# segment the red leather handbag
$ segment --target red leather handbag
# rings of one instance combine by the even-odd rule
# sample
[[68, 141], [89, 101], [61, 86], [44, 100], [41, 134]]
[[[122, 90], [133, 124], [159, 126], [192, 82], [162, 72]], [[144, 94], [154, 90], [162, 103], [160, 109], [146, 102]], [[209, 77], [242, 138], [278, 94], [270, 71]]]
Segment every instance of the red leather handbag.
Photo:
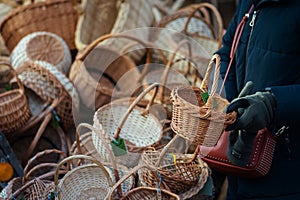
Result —
[[230, 162], [227, 156], [228, 140], [229, 132], [223, 132], [220, 138], [217, 143], [215, 147], [209, 147], [199, 146], [199, 154], [204, 161], [208, 164], [210, 168], [228, 175], [230, 175], [247, 178], [256, 178], [264, 176], [268, 173], [272, 163], [275, 148], [276, 140], [276, 136], [272, 135], [267, 129], [261, 129], [257, 134], [254, 142], [253, 151], [251, 155], [248, 163], [245, 167], [241, 167], [237, 166]]

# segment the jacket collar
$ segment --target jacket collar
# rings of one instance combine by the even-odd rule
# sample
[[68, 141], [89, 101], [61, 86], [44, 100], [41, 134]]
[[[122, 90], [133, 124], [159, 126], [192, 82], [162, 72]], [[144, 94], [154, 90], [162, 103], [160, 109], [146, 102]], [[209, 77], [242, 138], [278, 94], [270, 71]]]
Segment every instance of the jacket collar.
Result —
[[256, 8], [260, 6], [265, 3], [274, 2], [278, 2], [283, 0], [251, 0], [254, 5], [255, 9]]

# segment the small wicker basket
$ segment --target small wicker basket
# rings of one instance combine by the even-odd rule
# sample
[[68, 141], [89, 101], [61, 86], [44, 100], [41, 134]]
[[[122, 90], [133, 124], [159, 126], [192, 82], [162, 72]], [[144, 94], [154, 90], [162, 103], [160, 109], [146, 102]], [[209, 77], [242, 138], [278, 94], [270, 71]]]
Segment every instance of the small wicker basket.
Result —
[[13, 132], [24, 125], [29, 119], [31, 115], [27, 98], [25, 94], [24, 87], [22, 83], [17, 76], [17, 74], [13, 68], [10, 64], [4, 62], [0, 62], [0, 65], [4, 65], [8, 67], [13, 75], [16, 79], [17, 80], [18, 88], [16, 89], [12, 89], [3, 93], [0, 94], [0, 129], [4, 134], [8, 134]]
[[[94, 145], [100, 154], [107, 160], [109, 159], [109, 154], [103, 144], [110, 144], [113, 139], [123, 138], [127, 147], [127, 154], [116, 157], [117, 162], [130, 168], [136, 166], [139, 161], [140, 153], [144, 150], [157, 142], [161, 139], [163, 132], [163, 128], [161, 123], [156, 116], [149, 112], [150, 107], [152, 104], [158, 88], [158, 84], [152, 84], [137, 97], [134, 102], [132, 102], [128, 108], [128, 101], [122, 102], [123, 101], [113, 102], [101, 107], [95, 112], [94, 119], [94, 127], [99, 130], [100, 135], [93, 132], [93, 141]], [[137, 107], [137, 103], [152, 89], [156, 90], [152, 98], [145, 109]]]
[[34, 32], [43, 31], [50, 32], [54, 33], [63, 38], [63, 39], [68, 45], [69, 49], [73, 50], [76, 49], [74, 40], [75, 34], [76, 25], [78, 18], [78, 12], [75, 8], [75, 6], [72, 1], [66, 0], [48, 0], [39, 2], [35, 2], [32, 0], [29, 5], [25, 5], [19, 6], [11, 11], [2, 21], [0, 26], [1, 34], [8, 49], [11, 52], [21, 39], [27, 35]]
[[[210, 147], [216, 144], [221, 134], [225, 129], [228, 124], [233, 124], [236, 118], [236, 113], [234, 112], [226, 114], [224, 111], [225, 107], [230, 103], [218, 94], [216, 92], [218, 85], [218, 81], [220, 66], [220, 59], [219, 55], [215, 54], [210, 61], [208, 68], [202, 83], [201, 90], [199, 89], [195, 91], [189, 87], [182, 87], [174, 89], [171, 94], [171, 99], [173, 103], [172, 118], [171, 126], [174, 132], [188, 140], [193, 142], [197, 145], [209, 146]], [[210, 80], [210, 76], [215, 62], [217, 67], [215, 67], [212, 88], [208, 98], [206, 103], [201, 97], [201, 93], [207, 92]]]
[[[91, 157], [83, 155], [75, 155], [67, 157], [58, 164], [54, 178], [55, 188], [54, 192], [56, 197], [55, 199], [69, 200], [70, 199], [105, 199], [110, 189], [113, 185], [112, 181], [109, 174], [101, 162]], [[72, 168], [59, 180], [59, 172], [60, 168], [67, 164], [72, 167], [72, 161], [77, 160], [75, 159], [84, 161], [87, 163], [76, 167]]]
[[53, 33], [47, 32], [35, 32], [27, 35], [20, 40], [12, 52], [10, 57], [10, 61], [15, 68], [17, 68], [21, 65], [26, 61], [37, 61], [35, 60], [44, 61], [50, 63], [67, 76], [68, 75], [72, 60], [70, 51], [67, 45], [62, 38], [57, 35]]

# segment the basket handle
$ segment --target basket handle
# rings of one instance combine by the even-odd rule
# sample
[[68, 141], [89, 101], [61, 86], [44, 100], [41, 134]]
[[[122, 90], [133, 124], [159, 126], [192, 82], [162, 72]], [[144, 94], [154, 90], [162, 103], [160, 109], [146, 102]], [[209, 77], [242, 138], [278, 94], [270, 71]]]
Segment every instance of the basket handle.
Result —
[[115, 132], [113, 137], [116, 139], [118, 138], [122, 128], [129, 115], [137, 104], [138, 104], [139, 101], [143, 99], [143, 97], [153, 89], [155, 89], [153, 95], [150, 100], [144, 112], [142, 113], [143, 115], [148, 114], [150, 107], [153, 103], [155, 98], [158, 91], [159, 85], [158, 83], [154, 83], [151, 85], [142, 92], [131, 104], [128, 109], [119, 123], [117, 128]]
[[202, 90], [207, 91], [208, 91], [208, 85], [209, 87], [211, 73], [214, 66], [213, 64], [215, 63], [215, 67], [211, 92], [210, 96], [214, 96], [214, 95], [216, 92], [218, 86], [218, 82], [221, 62], [220, 60], [220, 56], [218, 54], [214, 54], [211, 59], [209, 63], [203, 80], [200, 87], [201, 87]]
[[[66, 157], [67, 156], [65, 152], [55, 149], [48, 149], [37, 153], [35, 156], [30, 159], [24, 169], [24, 179], [25, 181], [28, 180], [28, 179], [30, 175], [31, 174], [36, 170], [38, 165], [29, 170], [30, 165], [39, 158], [45, 155], [52, 154], [58, 154], [62, 157]], [[55, 164], [57, 163], [53, 163], [51, 164]], [[49, 164], [48, 162], [47, 164]]]
[[[215, 6], [210, 3], [204, 2], [205, 3], [201, 3], [196, 7], [194, 9], [190, 14], [188, 17], [187, 21], [184, 28], [183, 32], [186, 34], [188, 33], [187, 30], [192, 17], [196, 14], [197, 11], [202, 12], [202, 10], [206, 8], [210, 9], [216, 18], [218, 26], [218, 35], [216, 39], [218, 40], [219, 46], [220, 47], [221, 47], [223, 34], [223, 23], [222, 18], [218, 10]], [[206, 20], [204, 21], [208, 23], [208, 21]]]
[[56, 192], [58, 193], [58, 197], [60, 200], [60, 197], [58, 185], [58, 178], [60, 170], [60, 169], [64, 164], [68, 163], [73, 160], [78, 159], [82, 159], [91, 161], [97, 165], [102, 171], [106, 177], [107, 180], [110, 187], [112, 187], [114, 185], [111, 179], [109, 174], [101, 162], [92, 157], [84, 155], [73, 155], [64, 159], [59, 163], [58, 164], [55, 173], [54, 177], [55, 191]]
[[23, 94], [24, 92], [24, 87], [22, 83], [18, 77], [18, 76], [15, 70], [9, 63], [5, 62], [0, 62], [0, 65], [6, 65], [10, 70], [12, 74], [16, 79], [18, 86], [22, 92]]

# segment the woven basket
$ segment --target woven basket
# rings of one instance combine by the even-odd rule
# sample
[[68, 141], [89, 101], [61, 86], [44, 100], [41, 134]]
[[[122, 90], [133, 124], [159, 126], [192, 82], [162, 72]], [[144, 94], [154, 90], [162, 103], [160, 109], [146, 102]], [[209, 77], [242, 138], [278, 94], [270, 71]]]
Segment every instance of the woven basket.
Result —
[[[109, 174], [105, 168], [102, 163], [91, 157], [83, 155], [74, 155], [66, 158], [59, 163], [57, 167], [54, 179], [55, 185], [55, 191], [56, 199], [68, 200], [71, 199], [105, 199], [110, 189], [113, 185], [112, 181]], [[75, 159], [79, 160], [79, 159], [83, 160], [87, 163], [70, 169], [63, 177], [63, 178], [59, 180], [59, 169], [67, 163], [71, 165], [71, 161], [74, 161]]]
[[156, 186], [156, 180], [157, 172], [161, 177], [163, 186], [167, 188], [171, 191], [177, 194], [182, 193], [187, 191], [198, 183], [200, 176], [202, 172], [203, 162], [201, 162], [201, 158], [196, 154], [198, 154], [197, 149], [194, 154], [187, 154], [177, 153], [171, 154], [166, 152], [170, 150], [169, 148], [179, 136], [177, 134], [163, 149], [162, 151], [152, 150], [147, 150], [143, 152], [141, 160], [142, 164], [149, 166], [153, 170], [143, 169], [142, 172], [142, 177], [143, 181], [149, 186], [154, 187]]
[[[202, 83], [201, 90], [196, 95], [195, 91], [190, 88], [184, 87], [174, 89], [171, 94], [171, 98], [173, 103], [173, 109], [171, 126], [174, 132], [188, 140], [193, 142], [197, 145], [200, 145], [212, 147], [216, 144], [221, 134], [225, 129], [228, 124], [232, 124], [236, 118], [236, 112], [226, 114], [224, 110], [229, 103], [226, 99], [222, 98], [216, 91], [218, 86], [218, 82], [220, 66], [220, 59], [219, 55], [215, 54], [210, 61], [208, 68]], [[213, 81], [211, 88], [212, 88], [206, 103], [205, 103], [200, 96], [202, 91], [207, 92], [210, 80], [210, 76], [215, 62], [215, 66]]]
[[155, 88], [157, 92], [158, 84], [153, 84], [142, 92], [129, 107], [127, 101], [123, 102], [120, 101], [103, 106], [96, 111], [94, 117], [94, 127], [99, 130], [100, 135], [93, 132], [93, 141], [94, 145], [98, 151], [104, 158], [109, 159], [109, 155], [107, 151], [104, 147], [104, 144], [110, 144], [113, 139], [124, 138], [127, 148], [127, 154], [116, 157], [117, 162], [130, 168], [136, 166], [139, 160], [141, 151], [161, 140], [163, 127], [157, 117], [150, 113], [149, 112], [150, 106], [152, 105], [154, 97], [156, 96], [156, 92], [154, 93], [153, 98], [149, 102], [146, 109], [137, 107], [137, 103], [150, 91]]
[[[76, 42], [77, 48], [81, 50], [99, 37], [109, 33], [114, 34], [123, 32], [127, 31], [131, 31], [138, 28], [146, 27], [150, 27], [153, 22], [153, 16], [151, 8], [151, 3], [146, 0], [135, 1], [137, 0], [127, 0], [121, 1], [117, 0], [109, 1], [109, 2], [101, 0], [93, 1], [83, 1], [84, 8], [84, 12], [78, 22], [76, 34]], [[126, 40], [108, 40], [103, 42], [100, 44], [113, 49], [113, 50], [118, 51], [124, 47], [124, 46], [128, 45], [130, 41]], [[140, 61], [146, 50], [140, 50], [129, 53], [130, 57], [135, 61]], [[137, 36], [142, 40], [149, 41], [149, 33], [144, 31]], [[133, 48], [134, 49], [139, 48], [139, 44]], [[106, 13], [109, 12], [109, 15]]]
[[38, 153], [28, 161], [28, 164], [24, 168], [24, 177], [17, 177], [11, 180], [8, 184], [3, 190], [0, 197], [7, 199], [12, 199], [17, 198], [15, 199], [24, 198], [30, 200], [41, 199], [46, 200], [48, 195], [49, 191], [54, 189], [54, 184], [50, 181], [54, 174], [53, 168], [54, 170], [58, 164], [54, 162], [49, 163], [50, 160], [43, 160], [46, 162], [41, 162], [46, 155], [48, 159], [50, 154], [55, 155], [55, 154], [62, 158], [66, 157], [66, 153], [62, 151], [55, 149], [48, 149]]
[[3, 93], [0, 94], [0, 129], [4, 134], [8, 134], [15, 131], [16, 130], [24, 125], [29, 119], [31, 115], [27, 98], [25, 94], [23, 85], [17, 76], [16, 72], [15, 71], [11, 65], [7, 63], [1, 62], [0, 65], [6, 65], [11, 71], [11, 72], [16, 79], [17, 80], [18, 88], [16, 89], [12, 89]]
[[76, 90], [73, 85], [66, 76], [49, 63], [42, 61], [37, 61], [33, 62], [31, 61], [27, 61], [17, 69], [18, 74], [20, 79], [26, 87], [31, 89], [45, 101], [49, 101], [51, 102], [55, 99], [59, 99], [60, 101], [59, 105], [55, 109], [63, 125], [63, 128], [66, 130], [74, 125], [74, 122], [72, 108], [77, 108], [79, 105], [79, 98]]
[[[115, 198], [113, 196], [114, 192], [119, 186], [123, 182], [128, 178], [138, 171], [138, 170], [142, 168], [146, 168], [148, 166], [146, 166], [140, 165], [142, 166], [137, 166], [131, 170], [130, 169], [129, 173], [117, 182], [110, 191], [108, 196], [108, 200], [118, 199], [127, 200], [147, 200], [151, 199], [172, 200], [177, 200], [181, 199], [175, 194], [167, 190], [156, 187], [157, 188], [143, 186], [141, 187], [137, 187], [127, 192], [122, 194], [121, 197]], [[157, 183], [159, 183], [159, 180], [157, 180]]]
[[[85, 123], [82, 123], [77, 126], [76, 133], [76, 141], [74, 142], [72, 147], [70, 151], [71, 155], [85, 155], [90, 156], [98, 160], [99, 161], [105, 161], [98, 152], [93, 143], [92, 138], [92, 131], [97, 132], [98, 130], [94, 128], [94, 127], [90, 125]], [[109, 164], [105, 164], [105, 167], [108, 172], [114, 183], [116, 182], [122, 177], [129, 172], [129, 170], [126, 166], [118, 164], [118, 166], [115, 161], [115, 157], [113, 154], [111, 147], [107, 144], [105, 146], [110, 156]], [[122, 192], [124, 193], [128, 191], [134, 187], [135, 183], [135, 179], [132, 175], [122, 184], [121, 185]], [[84, 137], [80, 137], [80, 129], [83, 129], [81, 128], [85, 128], [89, 130], [90, 132], [87, 133], [82, 135]]]
[[26, 61], [37, 61], [35, 60], [44, 61], [50, 63], [67, 76], [72, 63], [70, 50], [67, 45], [62, 38], [55, 34], [48, 32], [35, 32], [27, 35], [20, 40], [12, 52], [10, 57], [10, 61], [15, 68], [17, 68], [21, 65]]
[[67, 43], [68, 47], [72, 50], [76, 49], [74, 40], [75, 34], [76, 25], [78, 18], [78, 11], [74, 7], [72, 1], [66, 0], [45, 0], [47, 1], [38, 2], [27, 5], [20, 6], [11, 11], [3, 20], [0, 26], [1, 33], [7, 47], [10, 52], [11, 52], [21, 39], [25, 36], [31, 33], [36, 32], [42, 31], [51, 32], [61, 37]]
[[137, 84], [140, 74], [134, 62], [127, 56], [123, 55], [109, 47], [99, 46], [97, 45], [101, 42], [111, 38], [127, 38], [131, 40], [140, 42], [141, 44], [145, 44], [135, 37], [118, 34], [110, 34], [101, 37], [96, 40], [83, 51], [77, 57], [71, 68], [69, 78], [74, 84], [81, 98], [81, 100], [86, 107], [96, 110], [100, 107], [110, 102], [112, 94], [117, 92], [125, 96], [131, 95], [129, 93], [138, 87]]

